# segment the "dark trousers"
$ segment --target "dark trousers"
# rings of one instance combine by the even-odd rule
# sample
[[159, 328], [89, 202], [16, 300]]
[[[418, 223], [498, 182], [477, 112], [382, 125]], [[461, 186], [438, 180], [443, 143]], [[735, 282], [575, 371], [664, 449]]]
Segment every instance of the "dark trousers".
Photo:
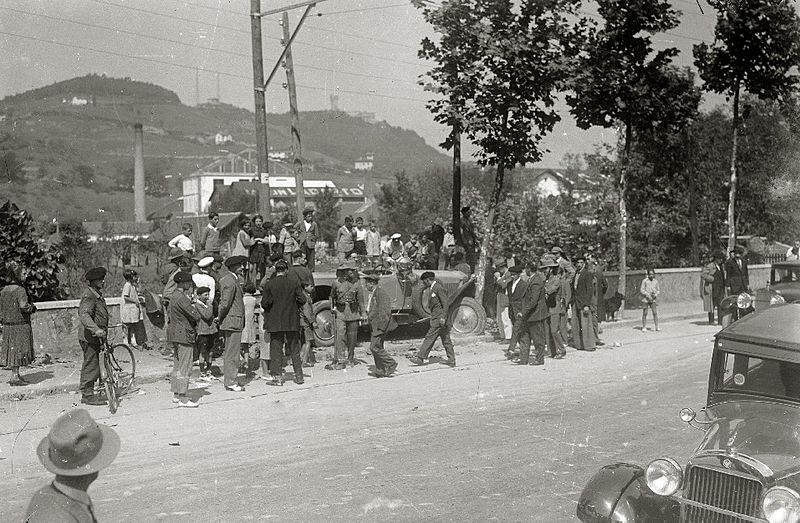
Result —
[[232, 387], [237, 385], [237, 376], [240, 365], [241, 339], [241, 331], [221, 331], [225, 343], [223, 357], [223, 382], [225, 387]]
[[385, 332], [372, 332], [370, 343], [370, 350], [373, 356], [375, 363], [376, 374], [385, 374], [386, 369], [397, 368], [397, 362], [388, 352], [384, 347]]
[[192, 366], [193, 346], [188, 344], [176, 343], [171, 343], [173, 354], [173, 368], [170, 379], [170, 387], [172, 392], [176, 394], [183, 395], [187, 394], [190, 380]]
[[308, 248], [307, 243], [303, 241], [303, 245], [301, 247], [302, 252], [305, 254], [307, 262], [307, 268], [313, 272], [315, 269], [315, 249]]
[[303, 375], [302, 366], [302, 362], [300, 356], [300, 345], [299, 332], [293, 331], [270, 332], [270, 361], [269, 365], [270, 375], [275, 376], [279, 376], [283, 375], [283, 365], [284, 345], [286, 345], [286, 352], [290, 357], [295, 375], [295, 379], [302, 379]]
[[444, 347], [449, 362], [455, 363], [455, 358], [454, 347], [450, 335], [450, 326], [442, 319], [431, 319], [429, 329], [417, 353], [417, 357], [423, 359], [427, 358], [437, 338], [440, 338]]
[[201, 370], [210, 370], [211, 364], [213, 360], [213, 350], [216, 340], [217, 334], [203, 334], [197, 336], [195, 347], [194, 360], [202, 359], [201, 366]]
[[79, 343], [83, 351], [83, 363], [81, 369], [79, 386], [83, 396], [90, 396], [94, 395], [94, 384], [100, 377], [99, 356], [100, 346], [99, 341], [87, 342], [79, 339]]
[[549, 351], [552, 356], [561, 355], [566, 355], [566, 344], [560, 332], [560, 322], [561, 314], [551, 314], [545, 324], [545, 335]]
[[531, 344], [534, 346], [534, 362], [539, 363], [544, 361], [544, 357], [546, 341], [545, 333], [546, 329], [545, 326], [546, 320], [530, 321], [521, 326], [519, 335], [520, 351], [520, 363], [526, 365], [529, 363]]

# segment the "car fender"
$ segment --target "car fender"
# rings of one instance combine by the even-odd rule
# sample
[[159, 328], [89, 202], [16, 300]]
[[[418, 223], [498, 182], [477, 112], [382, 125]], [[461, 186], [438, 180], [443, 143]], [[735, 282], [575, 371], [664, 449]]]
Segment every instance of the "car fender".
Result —
[[613, 465], [607, 465], [592, 477], [580, 495], [577, 511], [578, 518], [585, 523], [631, 523], [639, 521], [658, 522], [670, 522], [680, 520], [680, 507], [676, 500], [654, 494], [645, 484], [643, 469], [637, 465], [625, 463], [618, 463]]
[[474, 297], [474, 294], [467, 294], [467, 290], [473, 289], [474, 291], [475, 278], [474, 274], [461, 283], [451, 294], [449, 297], [448, 309], [451, 310], [458, 305], [460, 298], [466, 295], [470, 297]]

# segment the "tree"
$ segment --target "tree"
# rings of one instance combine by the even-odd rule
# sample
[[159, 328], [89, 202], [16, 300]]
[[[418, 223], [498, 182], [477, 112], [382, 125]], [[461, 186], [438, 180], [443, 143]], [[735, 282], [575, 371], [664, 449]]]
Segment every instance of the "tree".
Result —
[[320, 198], [315, 202], [316, 213], [316, 218], [320, 231], [321, 238], [330, 246], [334, 245], [340, 220], [338, 202], [333, 192], [330, 188], [326, 187], [321, 191]]
[[800, 63], [800, 22], [793, 3], [773, 0], [741, 0], [737, 2], [709, 0], [710, 4], [718, 11], [713, 45], [704, 43], [694, 46], [695, 64], [707, 90], [726, 95], [728, 99], [732, 98], [733, 119], [731, 133], [730, 178], [728, 209], [728, 250], [732, 250], [736, 243], [737, 154], [740, 119], [739, 109], [741, 92], [745, 91], [764, 100], [783, 100], [789, 97], [799, 81], [796, 68]]
[[677, 27], [679, 20], [678, 15], [667, 0], [598, 0], [598, 12], [605, 22], [602, 29], [592, 31], [586, 41], [584, 51], [577, 62], [572, 82], [573, 94], [566, 98], [579, 126], [584, 129], [594, 125], [605, 127], [622, 126], [623, 153], [617, 181], [619, 217], [619, 290], [624, 296], [626, 287], [628, 214], [627, 207], [627, 165], [633, 143], [635, 126], [657, 126], [659, 121], [681, 113], [673, 108], [675, 86], [681, 84], [668, 66], [679, 50], [670, 47], [656, 52], [652, 45], [651, 35]]
[[[57, 275], [60, 270], [59, 263], [63, 262], [63, 256], [59, 248], [55, 246], [46, 246], [43, 240], [38, 239], [35, 235], [32, 216], [8, 200], [0, 209], [0, 259], [5, 263], [15, 261], [27, 269], [25, 287], [35, 300], [52, 300], [61, 299], [63, 294], [59, 286]], [[0, 287], [9, 283], [8, 275], [0, 272]]]

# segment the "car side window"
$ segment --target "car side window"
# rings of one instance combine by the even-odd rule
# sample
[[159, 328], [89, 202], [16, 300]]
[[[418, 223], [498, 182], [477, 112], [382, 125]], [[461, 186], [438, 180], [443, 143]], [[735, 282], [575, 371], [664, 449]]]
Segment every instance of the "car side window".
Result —
[[750, 392], [772, 396], [779, 396], [794, 399], [800, 399], [800, 364], [775, 360], [764, 359], [738, 354], [726, 353], [724, 371], [722, 379], [722, 388], [733, 391]]

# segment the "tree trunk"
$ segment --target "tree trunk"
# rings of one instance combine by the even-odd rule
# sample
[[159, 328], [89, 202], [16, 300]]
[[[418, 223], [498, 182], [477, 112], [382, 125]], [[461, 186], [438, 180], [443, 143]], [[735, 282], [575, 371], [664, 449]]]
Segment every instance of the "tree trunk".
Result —
[[739, 119], [739, 108], [740, 82], [737, 78], [734, 89], [733, 112], [732, 139], [732, 144], [730, 170], [730, 183], [728, 213], [728, 254], [735, 248], [736, 242], [735, 200], [736, 196], [737, 180], [736, 160], [737, 154], [737, 134]]
[[688, 161], [687, 176], [688, 180], [690, 232], [692, 245], [691, 248], [691, 259], [693, 266], [699, 266], [701, 263], [699, 251], [699, 227], [697, 205], [697, 182], [695, 177], [692, 136], [690, 127], [687, 128]]
[[630, 122], [626, 122], [624, 154], [622, 161], [618, 191], [619, 203], [619, 269], [618, 291], [622, 296], [622, 302], [619, 310], [621, 320], [625, 317], [625, 307], [627, 283], [627, 220], [628, 220], [626, 203], [627, 173], [632, 137], [632, 130]]
[[459, 127], [455, 126], [452, 131], [453, 139], [453, 151], [452, 174], [453, 187], [452, 188], [452, 226], [454, 238], [457, 245], [462, 245], [460, 213], [461, 205], [461, 186], [462, 182], [461, 169], [461, 135]]
[[481, 245], [478, 264], [475, 271], [476, 281], [476, 299], [479, 303], [483, 303], [483, 295], [485, 283], [485, 275], [487, 267], [487, 259], [492, 237], [492, 232], [496, 211], [502, 191], [505, 165], [502, 158], [498, 161], [495, 180], [489, 204], [487, 222], [487, 227]]

